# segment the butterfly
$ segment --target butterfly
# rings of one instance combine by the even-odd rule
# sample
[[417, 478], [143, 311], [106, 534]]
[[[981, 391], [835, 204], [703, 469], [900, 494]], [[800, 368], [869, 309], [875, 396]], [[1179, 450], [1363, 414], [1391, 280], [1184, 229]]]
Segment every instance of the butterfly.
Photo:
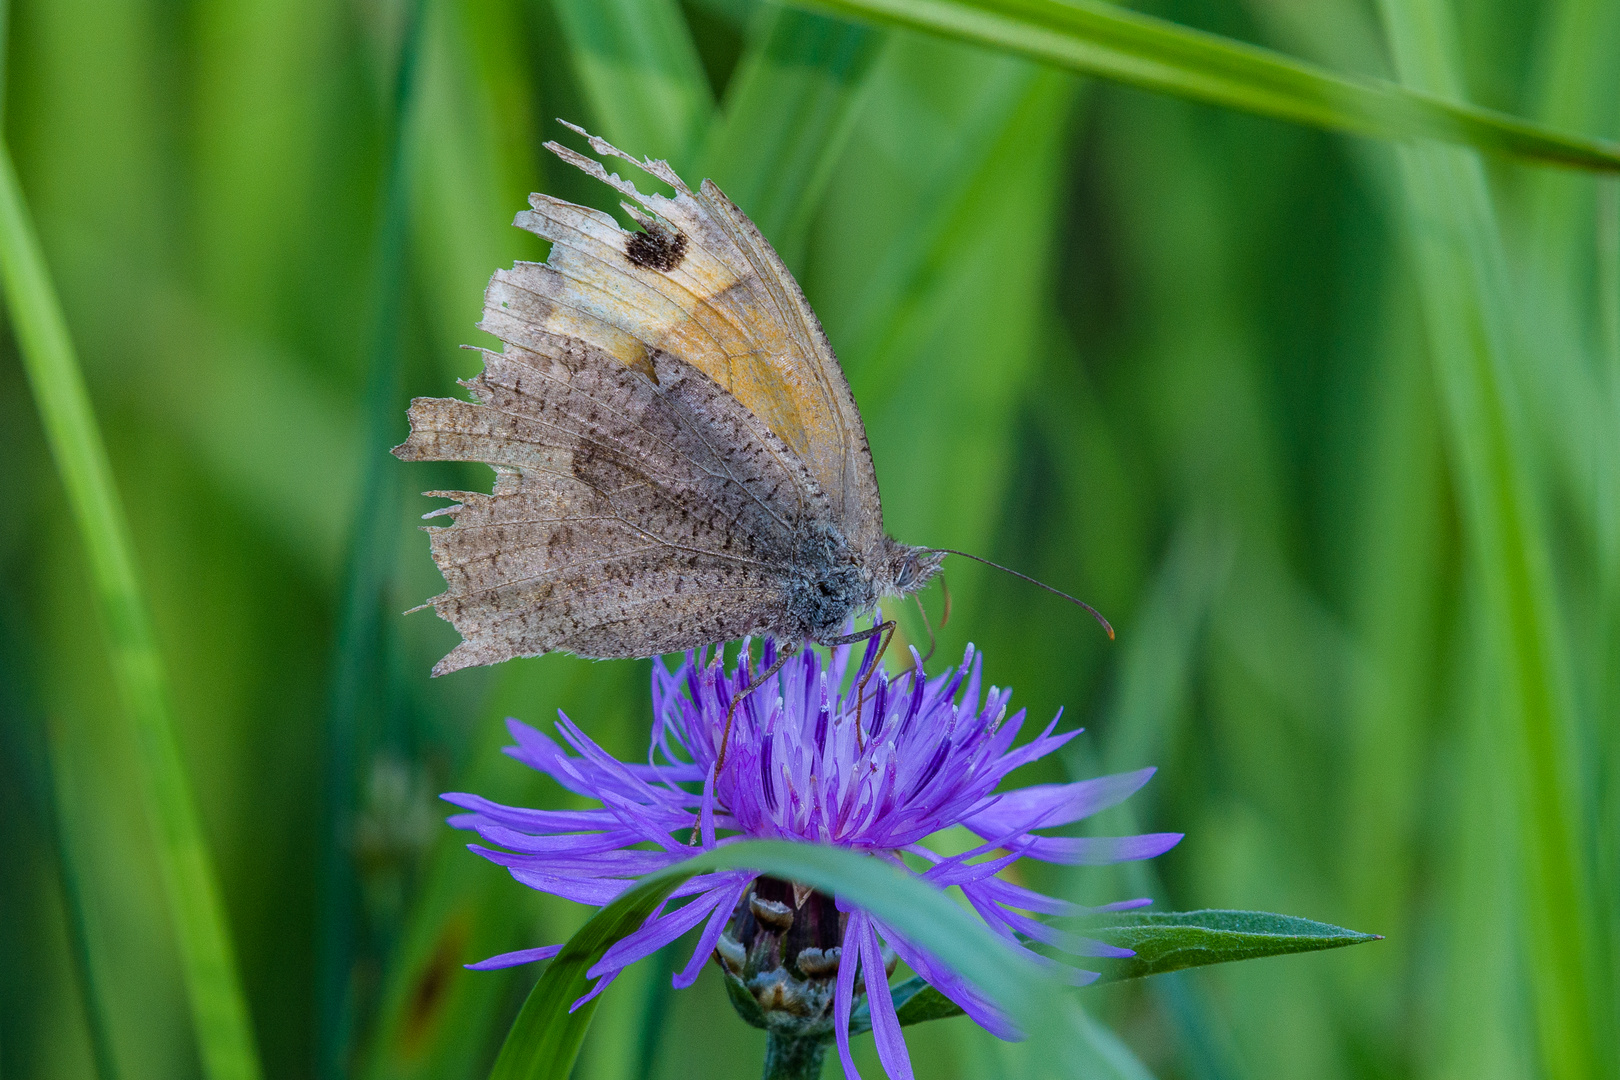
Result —
[[879, 492], [862, 418], [829, 342], [796, 281], [758, 228], [708, 179], [694, 192], [664, 161], [638, 160], [570, 123], [600, 157], [627, 161], [673, 189], [673, 197], [644, 193], [596, 160], [552, 141], [546, 149], [617, 191], [638, 229], [627, 230], [608, 214], [536, 193], [514, 223], [552, 243], [547, 259], [493, 274], [480, 325], [504, 344], [465, 385], [472, 399], [418, 398], [410, 405], [411, 436], [392, 452], [404, 460], [485, 462], [497, 473], [492, 493], [427, 492], [457, 501], [430, 514], [452, 517], [451, 526], [429, 528], [431, 549], [448, 589], [428, 602], [464, 639], [434, 667], [433, 674], [559, 650], [591, 658], [648, 657], [764, 633], [785, 644], [779, 662], [799, 643], [842, 644], [894, 629], [890, 621], [848, 633], [852, 618], [876, 610], [880, 598], [915, 594], [938, 572], [945, 551], [898, 543], [884, 532]]

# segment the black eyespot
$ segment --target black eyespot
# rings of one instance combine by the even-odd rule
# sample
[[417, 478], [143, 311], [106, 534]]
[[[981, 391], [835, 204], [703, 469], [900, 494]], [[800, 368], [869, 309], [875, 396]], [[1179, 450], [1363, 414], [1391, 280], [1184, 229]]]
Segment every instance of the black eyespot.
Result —
[[687, 245], [687, 239], [684, 234], [664, 227], [655, 222], [645, 231], [628, 234], [625, 247], [626, 258], [634, 265], [665, 272], [676, 269], [682, 263]]

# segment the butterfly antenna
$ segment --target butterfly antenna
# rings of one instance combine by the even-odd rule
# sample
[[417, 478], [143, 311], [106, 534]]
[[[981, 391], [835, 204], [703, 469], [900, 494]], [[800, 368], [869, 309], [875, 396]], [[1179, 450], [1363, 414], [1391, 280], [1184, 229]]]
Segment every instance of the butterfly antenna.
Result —
[[1106, 632], [1110, 640], [1115, 639], [1115, 631], [1107, 619], [1091, 605], [1081, 600], [1032, 577], [982, 557], [958, 550], [933, 548], [927, 550], [938, 553], [965, 557], [992, 567], [1036, 585], [1081, 607], [1091, 614]]

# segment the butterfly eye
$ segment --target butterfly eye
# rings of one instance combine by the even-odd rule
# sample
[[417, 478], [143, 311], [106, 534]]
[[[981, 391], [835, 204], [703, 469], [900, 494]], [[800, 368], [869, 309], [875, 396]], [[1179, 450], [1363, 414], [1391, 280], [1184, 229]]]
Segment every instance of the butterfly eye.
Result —
[[902, 563], [896, 577], [896, 586], [903, 590], [915, 580], [918, 572], [918, 561], [916, 555], [908, 555]]

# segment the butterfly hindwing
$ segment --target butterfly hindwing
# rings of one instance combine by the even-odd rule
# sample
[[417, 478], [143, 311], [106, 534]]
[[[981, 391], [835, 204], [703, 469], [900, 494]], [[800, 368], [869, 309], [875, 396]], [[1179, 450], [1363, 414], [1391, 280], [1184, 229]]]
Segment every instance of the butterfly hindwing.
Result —
[[432, 605], [460, 631], [464, 641], [434, 669], [436, 673], [559, 649], [594, 657], [649, 656], [769, 628], [780, 608], [795, 539], [805, 518], [826, 515], [825, 497], [793, 455], [702, 373], [665, 352], [650, 355], [651, 378], [588, 342], [529, 332], [527, 342], [487, 356], [485, 371], [467, 384], [475, 400], [419, 399], [411, 406], [412, 435], [395, 453], [408, 460], [464, 460], [491, 463], [498, 476], [493, 494], [443, 493], [460, 500], [451, 527], [430, 529], [434, 556], [448, 584]]

